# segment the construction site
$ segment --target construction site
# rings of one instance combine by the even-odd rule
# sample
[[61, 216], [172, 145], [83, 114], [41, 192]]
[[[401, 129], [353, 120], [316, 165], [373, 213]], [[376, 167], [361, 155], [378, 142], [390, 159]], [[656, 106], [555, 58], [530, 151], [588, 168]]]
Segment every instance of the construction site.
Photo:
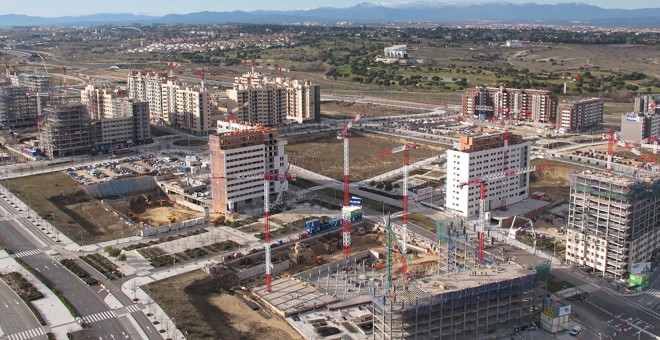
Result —
[[[497, 335], [509, 335], [535, 321], [535, 311], [540, 309], [539, 295], [549, 270], [549, 264], [542, 259], [514, 248], [493, 238], [480, 253], [478, 237], [452, 221], [437, 222], [438, 239], [433, 242], [417, 236], [410, 237], [406, 252], [401, 252], [401, 226], [393, 226], [389, 223], [374, 225], [362, 224], [354, 230], [356, 239], [360, 240], [366, 237], [371, 240], [348, 258], [326, 262], [305, 249], [313, 247], [311, 240], [302, 240], [287, 249], [278, 248], [273, 250], [273, 275], [284, 274], [274, 279], [269, 287], [260, 279], [241, 281], [249, 287], [251, 298], [265, 309], [286, 319], [290, 325], [306, 338], [381, 339], [451, 339], [472, 337], [485, 338]], [[328, 253], [337, 248], [340, 240], [336, 231], [314, 242], [327, 245]], [[240, 277], [246, 269], [235, 260], [228, 263]], [[256, 254], [249, 262], [262, 264], [263, 255]]]

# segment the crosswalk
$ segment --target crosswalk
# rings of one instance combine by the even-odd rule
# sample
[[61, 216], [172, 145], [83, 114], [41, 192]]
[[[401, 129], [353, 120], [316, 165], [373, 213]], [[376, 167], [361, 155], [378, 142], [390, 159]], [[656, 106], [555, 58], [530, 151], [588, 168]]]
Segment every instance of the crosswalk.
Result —
[[9, 335], [5, 336], [7, 340], [18, 340], [33, 339], [41, 336], [46, 334], [43, 328], [39, 327], [40, 328], [36, 328]]
[[33, 249], [29, 250], [16, 253], [14, 255], [15, 258], [19, 258], [29, 256], [38, 254], [44, 252], [40, 249]]
[[94, 314], [86, 316], [82, 318], [85, 323], [90, 323], [102, 321], [107, 319], [116, 318], [117, 314], [113, 311], [104, 311], [106, 312], [101, 312]]
[[644, 293], [652, 296], [658, 298], [660, 298], [660, 289], [655, 289], [651, 288], [644, 291]]
[[0, 221], [9, 221], [14, 219], [16, 217], [12, 216], [8, 215], [9, 216], [0, 216]]
[[126, 307], [126, 309], [129, 313], [133, 313], [141, 311], [141, 309], [139, 305], [135, 304], [136, 305], [131, 305]]

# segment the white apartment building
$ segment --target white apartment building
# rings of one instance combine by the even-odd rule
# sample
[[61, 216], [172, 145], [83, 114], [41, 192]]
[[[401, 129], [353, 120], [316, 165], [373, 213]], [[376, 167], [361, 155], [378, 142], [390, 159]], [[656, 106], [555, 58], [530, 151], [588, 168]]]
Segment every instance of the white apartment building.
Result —
[[592, 268], [597, 275], [619, 279], [626, 279], [634, 264], [642, 262], [650, 262], [660, 251], [660, 182], [658, 178], [635, 179], [588, 171], [571, 175], [571, 188], [566, 239], [566, 262], [573, 264]]
[[275, 78], [256, 72], [250, 72], [236, 78], [233, 88], [226, 90], [227, 98], [227, 110], [230, 111], [241, 105], [249, 104], [234, 114], [234, 119], [250, 123], [273, 127], [288, 124], [294, 122], [298, 123], [315, 122], [320, 120], [320, 87], [306, 80], [294, 80], [279, 77]]
[[197, 134], [207, 134], [214, 128], [212, 119], [213, 109], [210, 98], [210, 93], [200, 86], [189, 86], [166, 74], [134, 71], [128, 76], [128, 89], [129, 97], [149, 102], [151, 110], [151, 118], [153, 122], [166, 124], [187, 132]]
[[[248, 209], [259, 209], [263, 207], [264, 188], [263, 175], [267, 173], [275, 173], [284, 174], [288, 166], [288, 158], [284, 150], [286, 140], [279, 140], [277, 129], [243, 123], [231, 122], [218, 122], [218, 134], [209, 135], [209, 141], [211, 153], [211, 172], [213, 203], [213, 211], [218, 213], [239, 212]], [[288, 190], [288, 181], [271, 181], [270, 186], [271, 202], [283, 192]]]
[[[519, 136], [510, 134], [507, 148], [505, 145], [504, 133], [483, 133], [478, 135], [461, 136], [460, 140], [455, 148], [447, 151], [446, 171], [447, 175], [446, 188], [446, 208], [457, 212], [464, 217], [478, 215], [480, 199], [480, 184], [460, 185], [479, 178], [483, 176], [530, 167], [530, 142], [524, 140]], [[498, 180], [488, 181], [486, 185], [486, 193], [485, 210], [489, 211], [500, 207], [504, 204], [508, 205], [522, 201], [529, 197], [529, 173], [526, 173]]]

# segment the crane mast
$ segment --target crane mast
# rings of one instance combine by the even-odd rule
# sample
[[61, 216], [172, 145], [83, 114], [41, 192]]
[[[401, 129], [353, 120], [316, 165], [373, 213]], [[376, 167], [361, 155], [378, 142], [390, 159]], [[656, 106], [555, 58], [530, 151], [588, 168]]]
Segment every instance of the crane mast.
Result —
[[[350, 191], [349, 186], [350, 168], [349, 149], [349, 136], [348, 134], [350, 130], [355, 124], [358, 121], [364, 116], [364, 112], [361, 112], [354, 117], [351, 121], [345, 124], [341, 132], [338, 133], [337, 138], [339, 139], [343, 139], [343, 150], [344, 172], [344, 191], [343, 208], [347, 208], [349, 205]], [[342, 213], [342, 220], [343, 230], [342, 234], [343, 246], [343, 254], [346, 267], [348, 267], [350, 255], [351, 236], [350, 233], [350, 217], [344, 210]]]
[[[403, 182], [403, 190], [402, 197], [403, 213], [402, 217], [403, 221], [402, 226], [402, 243], [401, 252], [405, 254], [407, 253], [407, 247], [408, 237], [407, 233], [408, 205], [408, 190], [409, 168], [409, 154], [410, 150], [418, 149], [420, 145], [414, 144], [407, 144], [405, 145], [396, 147], [386, 151], [380, 152], [377, 156], [382, 157], [395, 154], [396, 153], [403, 152], [403, 164], [404, 162], [403, 171], [404, 175]], [[402, 271], [404, 276], [407, 275], [407, 262], [404, 257], [402, 265]]]

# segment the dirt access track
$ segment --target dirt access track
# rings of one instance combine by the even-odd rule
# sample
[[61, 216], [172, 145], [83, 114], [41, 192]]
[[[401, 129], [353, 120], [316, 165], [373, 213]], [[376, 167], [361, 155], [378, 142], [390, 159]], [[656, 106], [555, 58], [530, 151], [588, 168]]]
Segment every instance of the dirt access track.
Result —
[[79, 244], [81, 243], [81, 236], [84, 244], [95, 243], [117, 239], [122, 236], [122, 228], [124, 228], [124, 235], [132, 235], [132, 230], [124, 226], [121, 219], [112, 212], [107, 210], [100, 202], [95, 200], [84, 191], [83, 185], [61, 172], [55, 172], [46, 174], [17, 178], [0, 182], [4, 187], [8, 189], [29, 206], [44, 219], [50, 222], [58, 230]]
[[[392, 136], [352, 131], [350, 139], [350, 175], [352, 180], [363, 180], [399, 168], [403, 166], [403, 157], [402, 153], [384, 157], [377, 157], [380, 151], [389, 150], [396, 146], [415, 142], [419, 144], [420, 148], [410, 152], [410, 162], [413, 163], [445, 152], [446, 147], [438, 145], [422, 144], [418, 142]], [[289, 138], [286, 148], [291, 163], [317, 173], [339, 180], [343, 179], [343, 141], [336, 139], [336, 133], [320, 133], [311, 135]]]

